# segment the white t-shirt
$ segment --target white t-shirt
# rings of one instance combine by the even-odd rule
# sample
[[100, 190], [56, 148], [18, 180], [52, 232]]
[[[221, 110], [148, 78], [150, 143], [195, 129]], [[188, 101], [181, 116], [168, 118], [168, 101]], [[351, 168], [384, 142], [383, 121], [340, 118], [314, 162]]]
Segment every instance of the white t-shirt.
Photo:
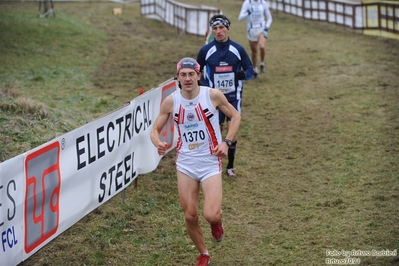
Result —
[[272, 16], [269, 7], [268, 3], [264, 0], [245, 0], [242, 5], [242, 7], [238, 19], [239, 20], [247, 19], [247, 29], [258, 28], [264, 28], [269, 29], [272, 23]]

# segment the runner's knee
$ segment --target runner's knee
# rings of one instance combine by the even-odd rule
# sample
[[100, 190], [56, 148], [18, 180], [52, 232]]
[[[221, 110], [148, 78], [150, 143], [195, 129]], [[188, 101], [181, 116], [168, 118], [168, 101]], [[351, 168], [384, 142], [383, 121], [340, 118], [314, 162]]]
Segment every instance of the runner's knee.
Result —
[[195, 213], [186, 211], [185, 214], [185, 219], [187, 223], [198, 223], [199, 220], [198, 213]]
[[209, 209], [211, 210], [204, 210], [203, 213], [204, 218], [210, 223], [214, 223], [218, 222], [221, 218], [221, 215], [222, 213], [220, 209], [216, 210]]

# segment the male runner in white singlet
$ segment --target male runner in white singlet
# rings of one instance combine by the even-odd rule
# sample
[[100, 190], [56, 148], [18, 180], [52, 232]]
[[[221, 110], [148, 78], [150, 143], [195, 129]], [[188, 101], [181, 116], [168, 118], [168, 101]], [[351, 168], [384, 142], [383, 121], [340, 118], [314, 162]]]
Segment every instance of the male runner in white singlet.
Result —
[[[158, 155], [164, 155], [167, 149], [168, 143], [161, 141], [159, 136], [162, 129], [172, 114], [177, 127], [179, 137], [176, 148], [176, 163], [180, 204], [184, 212], [187, 231], [190, 237], [200, 254], [196, 266], [209, 265], [210, 258], [199, 222], [198, 206], [199, 202], [200, 188], [202, 188], [204, 197], [203, 216], [210, 224], [213, 237], [215, 241], [219, 242], [223, 239], [224, 231], [221, 218], [222, 218], [222, 160], [228, 153], [228, 145], [233, 137], [237, 133], [241, 119], [240, 114], [227, 100], [223, 93], [219, 90], [199, 85], [201, 75], [200, 66], [194, 58], [182, 58], [177, 65], [177, 80], [181, 89], [172, 93], [162, 102], [160, 112], [155, 121], [151, 134], [151, 140], [158, 150]], [[219, 125], [219, 109], [231, 119], [229, 130], [223, 142]]]
[[260, 51], [260, 69], [262, 74], [266, 74], [265, 66], [266, 42], [268, 38], [269, 34], [268, 33], [272, 23], [272, 17], [269, 6], [268, 2], [264, 0], [245, 0], [242, 5], [240, 13], [238, 17], [240, 21], [246, 18], [247, 22], [247, 37], [251, 50], [251, 56], [256, 78], [258, 71], [257, 67], [258, 51], [258, 47]]

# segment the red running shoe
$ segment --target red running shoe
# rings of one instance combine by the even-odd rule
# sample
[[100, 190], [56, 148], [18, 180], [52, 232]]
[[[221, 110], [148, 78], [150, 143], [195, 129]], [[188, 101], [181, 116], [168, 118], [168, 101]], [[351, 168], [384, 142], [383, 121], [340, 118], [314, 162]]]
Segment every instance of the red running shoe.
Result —
[[222, 222], [222, 220], [219, 220], [219, 222], [212, 224], [211, 225], [212, 235], [215, 241], [218, 242], [222, 241], [224, 234], [224, 230]]
[[210, 264], [210, 256], [205, 254], [200, 254], [197, 259], [198, 261], [196, 265], [197, 266], [206, 266]]

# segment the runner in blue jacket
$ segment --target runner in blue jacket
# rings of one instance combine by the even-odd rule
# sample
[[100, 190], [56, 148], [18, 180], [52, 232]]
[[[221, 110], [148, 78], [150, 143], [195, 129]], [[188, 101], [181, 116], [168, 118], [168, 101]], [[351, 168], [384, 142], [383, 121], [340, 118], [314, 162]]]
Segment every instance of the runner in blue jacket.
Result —
[[[252, 63], [248, 55], [243, 46], [231, 40], [228, 35], [230, 26], [230, 20], [224, 15], [219, 14], [214, 16], [210, 20], [210, 26], [214, 36], [214, 40], [202, 47], [199, 52], [197, 57], [197, 61], [200, 65], [200, 70], [203, 74], [201, 78], [202, 85], [221, 90], [224, 94], [229, 102], [241, 113], [242, 99], [242, 95], [244, 80], [248, 80], [254, 78], [254, 71]], [[229, 177], [237, 178], [234, 167], [234, 162], [237, 144], [237, 138], [236, 134], [232, 140], [225, 140], [229, 146], [228, 161], [226, 172]], [[219, 123], [222, 130], [224, 120], [227, 120], [227, 131], [229, 128], [229, 118], [225, 116], [222, 112], [219, 112]]]

